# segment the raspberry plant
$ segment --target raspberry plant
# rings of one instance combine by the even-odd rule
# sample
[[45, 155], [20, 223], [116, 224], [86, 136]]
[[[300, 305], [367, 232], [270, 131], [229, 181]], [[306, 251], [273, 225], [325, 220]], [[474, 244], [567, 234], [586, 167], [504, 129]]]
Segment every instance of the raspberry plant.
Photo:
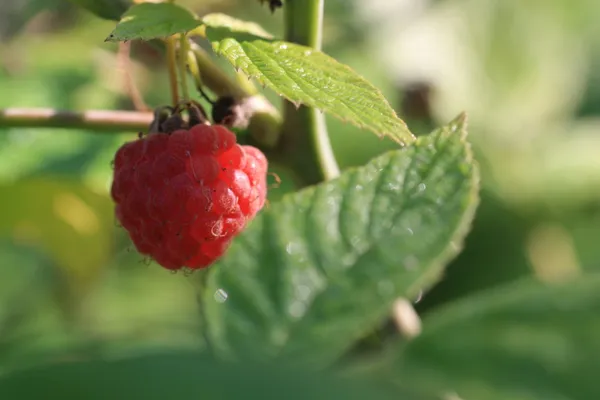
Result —
[[[574, 353], [591, 345], [591, 339], [572, 327], [552, 337], [553, 320], [566, 317], [591, 318], [589, 302], [599, 285], [597, 278], [588, 278], [566, 287], [547, 287], [535, 282], [522, 282], [452, 304], [429, 315], [421, 325], [410, 304], [439, 281], [448, 262], [460, 252], [478, 204], [479, 174], [467, 138], [466, 114], [417, 139], [374, 85], [321, 50], [323, 0], [255, 1], [284, 16], [285, 36], [279, 39], [255, 23], [216, 13], [198, 15], [173, 1], [154, 2], [115, 0], [72, 0], [100, 17], [117, 21], [106, 42], [148, 41], [161, 51], [169, 68], [171, 96], [154, 114], [126, 112], [41, 115], [3, 113], [3, 123], [25, 126], [82, 126], [98, 129], [141, 131], [139, 138], [122, 145], [115, 155], [112, 191], [116, 216], [138, 250], [169, 270], [199, 269], [188, 278], [196, 284], [206, 352], [200, 359], [151, 357], [127, 365], [157, 376], [151, 365], [166, 365], [165, 369], [189, 378], [187, 394], [237, 398], [221, 381], [226, 378], [258, 398], [267, 396], [264, 385], [289, 396], [294, 389], [299, 398], [395, 398], [410, 399], [459, 398], [470, 399], [592, 399], [587, 374], [579, 381], [574, 371], [591, 367], [589, 359], [563, 359], [551, 347], [569, 348]], [[357, 168], [340, 171], [329, 142], [324, 113], [396, 142], [398, 147]], [[298, 190], [266, 205], [268, 169], [274, 164], [290, 170]], [[90, 376], [123, 374], [124, 361], [101, 366], [92, 362], [79, 364], [72, 372], [93, 387]], [[293, 376], [318, 380], [314, 392], [291, 388]], [[272, 104], [249, 80], [283, 97], [281, 106]], [[243, 368], [253, 363], [278, 365], [269, 375]], [[155, 394], [168, 386], [154, 386], [160, 374], [137, 393]], [[511, 336], [523, 333], [528, 349], [511, 346]], [[244, 376], [251, 376], [264, 386], [245, 385]], [[211, 108], [208, 112], [197, 102], [203, 99]], [[26, 372], [10, 382], [30, 379]], [[217, 60], [232, 64], [223, 70]], [[307, 377], [296, 368], [310, 370]], [[204, 385], [194, 386], [200, 376]], [[230, 78], [234, 70], [240, 79]]]

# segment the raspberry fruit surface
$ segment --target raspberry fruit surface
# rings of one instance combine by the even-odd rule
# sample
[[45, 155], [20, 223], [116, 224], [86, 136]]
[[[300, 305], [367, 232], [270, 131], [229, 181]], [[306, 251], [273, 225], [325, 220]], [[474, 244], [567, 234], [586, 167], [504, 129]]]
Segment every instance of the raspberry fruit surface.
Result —
[[234, 134], [222, 125], [196, 125], [189, 129], [182, 129], [169, 133], [154, 133], [125, 144], [117, 151], [114, 161], [114, 173], [111, 195], [116, 204], [116, 218], [127, 231], [132, 241], [139, 252], [152, 258], [163, 267], [172, 270], [183, 268], [198, 269], [206, 267], [222, 256], [235, 236], [243, 230], [247, 223], [264, 205], [267, 191], [266, 182], [268, 163], [262, 152], [254, 147], [238, 145]]

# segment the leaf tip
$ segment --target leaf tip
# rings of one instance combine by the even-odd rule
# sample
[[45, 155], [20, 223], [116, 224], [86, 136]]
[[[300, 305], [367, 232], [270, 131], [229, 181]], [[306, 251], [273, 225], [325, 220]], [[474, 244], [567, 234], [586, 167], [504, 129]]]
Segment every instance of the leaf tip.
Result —
[[468, 116], [466, 112], [462, 111], [449, 125], [451, 132], [458, 132], [462, 139], [466, 139], [467, 135]]

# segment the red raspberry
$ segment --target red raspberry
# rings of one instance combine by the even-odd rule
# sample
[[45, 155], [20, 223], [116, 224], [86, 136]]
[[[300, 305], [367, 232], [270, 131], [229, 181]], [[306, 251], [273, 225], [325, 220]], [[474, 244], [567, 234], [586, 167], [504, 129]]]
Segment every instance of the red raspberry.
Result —
[[177, 130], [171, 134], [155, 133], [125, 144], [117, 151], [114, 162], [115, 167], [111, 195], [116, 204], [116, 217], [128, 232], [132, 241], [139, 252], [151, 257], [166, 269], [177, 270], [185, 267], [196, 269], [207, 267], [224, 254], [233, 239], [265, 204], [266, 192], [267, 160], [260, 150], [250, 146], [241, 146], [236, 143], [236, 136], [222, 125], [197, 125], [187, 130]]

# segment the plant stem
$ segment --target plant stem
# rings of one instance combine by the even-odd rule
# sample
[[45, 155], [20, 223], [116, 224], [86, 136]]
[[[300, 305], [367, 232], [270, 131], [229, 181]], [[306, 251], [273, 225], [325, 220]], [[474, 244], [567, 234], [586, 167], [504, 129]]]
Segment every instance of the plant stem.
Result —
[[187, 82], [187, 56], [189, 48], [189, 43], [188, 39], [186, 35], [182, 34], [180, 38], [179, 57], [178, 56], [179, 66], [179, 72], [181, 81], [182, 97], [183, 101], [187, 103], [190, 99], [190, 97]]
[[175, 107], [179, 102], [178, 80], [177, 77], [177, 65], [176, 58], [177, 60], [175, 40], [172, 36], [166, 39], [166, 54], [168, 70], [170, 87], [172, 96], [172, 103]]
[[[277, 109], [263, 96], [256, 91], [249, 85], [241, 85], [220, 69], [203, 49], [192, 41], [189, 53], [193, 52], [193, 58], [187, 59], [193, 75], [195, 66], [197, 72], [194, 76], [198, 75], [205, 86], [219, 96], [232, 96], [237, 100], [250, 105], [253, 112], [248, 129], [255, 145], [259, 147], [264, 151], [273, 150], [279, 140], [282, 123], [282, 119]], [[138, 113], [123, 111], [97, 111], [81, 112], [47, 109], [12, 109], [0, 110], [0, 127], [24, 127], [85, 129], [118, 132], [123, 131], [147, 131], [153, 117], [151, 113]], [[179, 92], [177, 79], [177, 64], [174, 43], [170, 38], [152, 42], [157, 49], [165, 52], [169, 66], [170, 85], [173, 96], [173, 106], [179, 102]], [[287, 165], [289, 160], [281, 158]], [[170, 39], [173, 46], [168, 45]]]
[[286, 3], [285, 8], [286, 40], [313, 48], [316, 50], [321, 50], [322, 44], [322, 26], [323, 18], [324, 0], [293, 0]]
[[[293, 160], [294, 168], [301, 172], [307, 184], [315, 184], [324, 180], [333, 179], [339, 175], [339, 170], [328, 136], [324, 114], [316, 109], [303, 106], [299, 108], [289, 102], [285, 102], [284, 111], [284, 126], [281, 143], [282, 151], [290, 156]], [[292, 42], [311, 47], [317, 50], [321, 50], [324, 0], [287, 1], [285, 5], [286, 40]]]
[[201, 72], [200, 72], [197, 59], [193, 51], [189, 50], [187, 53], [187, 61], [189, 69], [195, 84], [198, 89], [201, 90], [203, 85]]
[[7, 108], [9, 109], [0, 109], [0, 127], [49, 127], [79, 129], [85, 129], [110, 132], [131, 131], [135, 132], [147, 130], [154, 117], [152, 112], [113, 111], [105, 110], [91, 110], [83, 112], [78, 112], [48, 109]]
[[131, 46], [131, 42], [121, 42], [119, 45], [119, 49], [117, 58], [120, 70], [122, 75], [123, 83], [125, 86], [125, 90], [132, 103], [137, 111], [148, 111], [149, 107], [145, 103], [143, 97], [135, 83], [133, 78], [131, 69], [132, 67], [130, 58]]

